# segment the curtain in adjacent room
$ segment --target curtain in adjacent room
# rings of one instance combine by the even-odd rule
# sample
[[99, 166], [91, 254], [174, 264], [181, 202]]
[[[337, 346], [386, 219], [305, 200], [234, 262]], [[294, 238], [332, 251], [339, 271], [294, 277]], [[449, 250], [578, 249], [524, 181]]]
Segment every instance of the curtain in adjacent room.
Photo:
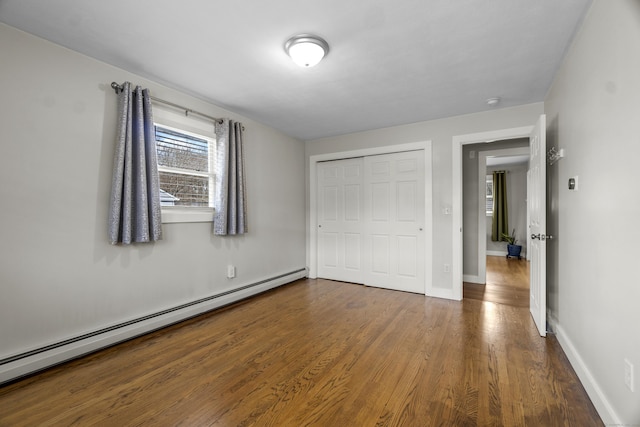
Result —
[[213, 233], [217, 235], [237, 235], [247, 233], [246, 193], [243, 146], [243, 127], [241, 123], [224, 119], [216, 122], [215, 130], [217, 143], [216, 160], [216, 169], [219, 180], [216, 184], [215, 190], [214, 205], [215, 212], [214, 216]]
[[125, 82], [118, 92], [118, 116], [116, 148], [114, 158], [109, 217], [109, 240], [111, 244], [126, 244], [157, 241], [162, 238], [160, 198], [154, 125], [152, 114], [151, 101], [148, 90], [137, 87], [132, 91], [130, 82]]
[[502, 233], [509, 234], [507, 198], [507, 194], [506, 171], [493, 171], [493, 186], [494, 202], [493, 209], [492, 232], [492, 241], [503, 241]]

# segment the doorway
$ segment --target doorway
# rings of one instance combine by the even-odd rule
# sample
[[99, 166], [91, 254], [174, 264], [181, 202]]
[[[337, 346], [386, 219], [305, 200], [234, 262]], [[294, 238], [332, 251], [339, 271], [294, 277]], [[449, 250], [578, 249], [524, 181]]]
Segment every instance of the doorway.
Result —
[[[509, 218], [509, 235], [514, 234], [522, 248], [522, 256], [527, 258], [528, 226], [528, 187], [529, 139], [518, 139], [481, 145], [477, 144], [466, 146], [467, 152], [478, 148], [477, 163], [478, 167], [477, 184], [478, 197], [477, 254], [477, 277], [469, 277], [465, 275], [464, 280], [476, 283], [486, 283], [486, 255], [507, 256], [506, 242], [498, 241], [492, 241], [492, 199], [488, 199], [488, 183], [492, 183], [492, 172], [497, 171], [504, 171], [506, 176]], [[462, 237], [466, 246], [472, 245], [473, 241], [468, 234]], [[473, 204], [464, 203], [463, 210], [474, 210]], [[466, 185], [463, 192], [474, 192], [473, 186]], [[465, 230], [473, 230], [465, 225]], [[469, 268], [465, 262], [465, 269]]]
[[481, 284], [466, 282], [463, 283], [463, 295], [464, 299], [471, 299], [521, 307], [529, 308], [530, 293], [529, 279], [530, 269], [529, 271], [530, 263], [524, 259], [520, 260], [503, 256], [488, 255], [486, 258], [486, 284]]
[[452, 293], [453, 299], [461, 300], [463, 292], [462, 271], [463, 254], [462, 201], [462, 149], [463, 145], [490, 141], [528, 137], [530, 141], [530, 156], [528, 176], [528, 192], [530, 196], [528, 204], [529, 221], [527, 235], [530, 233], [529, 248], [531, 252], [530, 281], [530, 312], [537, 328], [542, 337], [546, 336], [546, 238], [546, 200], [545, 196], [546, 186], [546, 116], [541, 114], [534, 125], [530, 126], [454, 136], [452, 149], [453, 214], [452, 240], [453, 244], [452, 281]]
[[[464, 145], [463, 150], [463, 238], [464, 246], [463, 265], [464, 272], [463, 297], [524, 307], [529, 306], [529, 280], [526, 260], [528, 211], [527, 200], [527, 175], [529, 159], [529, 138], [522, 138], [503, 141]], [[506, 180], [508, 217], [508, 233], [517, 238], [517, 243], [522, 249], [522, 257], [507, 259], [507, 243], [501, 240], [493, 241], [492, 233], [493, 211], [493, 195], [492, 188], [494, 172], [503, 174]], [[474, 224], [478, 230], [475, 234]]]
[[459, 135], [453, 137], [452, 156], [453, 161], [452, 168], [452, 187], [453, 191], [452, 208], [453, 217], [452, 238], [453, 247], [452, 270], [452, 293], [451, 298], [457, 300], [462, 300], [463, 292], [463, 202], [462, 162], [463, 158], [462, 153], [464, 145], [490, 142], [500, 140], [511, 140], [521, 138], [529, 138], [530, 134], [534, 130], [534, 126], [524, 126], [526, 127], [512, 128], [471, 134]]

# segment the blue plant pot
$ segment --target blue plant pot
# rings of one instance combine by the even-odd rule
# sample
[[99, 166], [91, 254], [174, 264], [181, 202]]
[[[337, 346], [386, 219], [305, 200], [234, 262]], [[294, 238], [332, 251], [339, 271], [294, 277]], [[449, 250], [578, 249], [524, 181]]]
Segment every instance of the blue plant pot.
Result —
[[508, 244], [507, 247], [508, 253], [507, 257], [516, 257], [520, 260], [520, 256], [522, 247], [521, 245], [514, 245]]

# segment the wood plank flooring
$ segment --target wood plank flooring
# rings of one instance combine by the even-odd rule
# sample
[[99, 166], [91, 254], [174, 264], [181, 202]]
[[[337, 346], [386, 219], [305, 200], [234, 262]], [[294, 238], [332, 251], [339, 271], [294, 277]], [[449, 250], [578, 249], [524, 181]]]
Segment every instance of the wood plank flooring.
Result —
[[90, 355], [0, 388], [0, 426], [66, 426], [79, 425], [134, 426], [414, 426], [603, 426], [599, 417], [554, 337], [540, 338], [526, 308], [469, 299], [457, 302], [406, 293], [324, 280], [301, 280], [245, 301]]
[[530, 296], [529, 293], [529, 263], [524, 259], [520, 260], [498, 256], [487, 256], [486, 273], [486, 285], [465, 282], [463, 285], [463, 296], [467, 299], [472, 299], [516, 306], [521, 307], [529, 307]]

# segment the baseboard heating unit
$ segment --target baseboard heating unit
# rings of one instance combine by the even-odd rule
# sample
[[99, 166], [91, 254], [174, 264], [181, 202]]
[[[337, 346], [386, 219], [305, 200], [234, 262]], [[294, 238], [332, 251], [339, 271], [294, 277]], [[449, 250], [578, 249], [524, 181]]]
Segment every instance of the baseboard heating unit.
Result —
[[307, 276], [306, 267], [294, 271], [205, 297], [200, 299], [117, 324], [28, 351], [8, 357], [0, 359], [0, 385], [99, 350], [188, 319], [215, 309], [228, 305]]

